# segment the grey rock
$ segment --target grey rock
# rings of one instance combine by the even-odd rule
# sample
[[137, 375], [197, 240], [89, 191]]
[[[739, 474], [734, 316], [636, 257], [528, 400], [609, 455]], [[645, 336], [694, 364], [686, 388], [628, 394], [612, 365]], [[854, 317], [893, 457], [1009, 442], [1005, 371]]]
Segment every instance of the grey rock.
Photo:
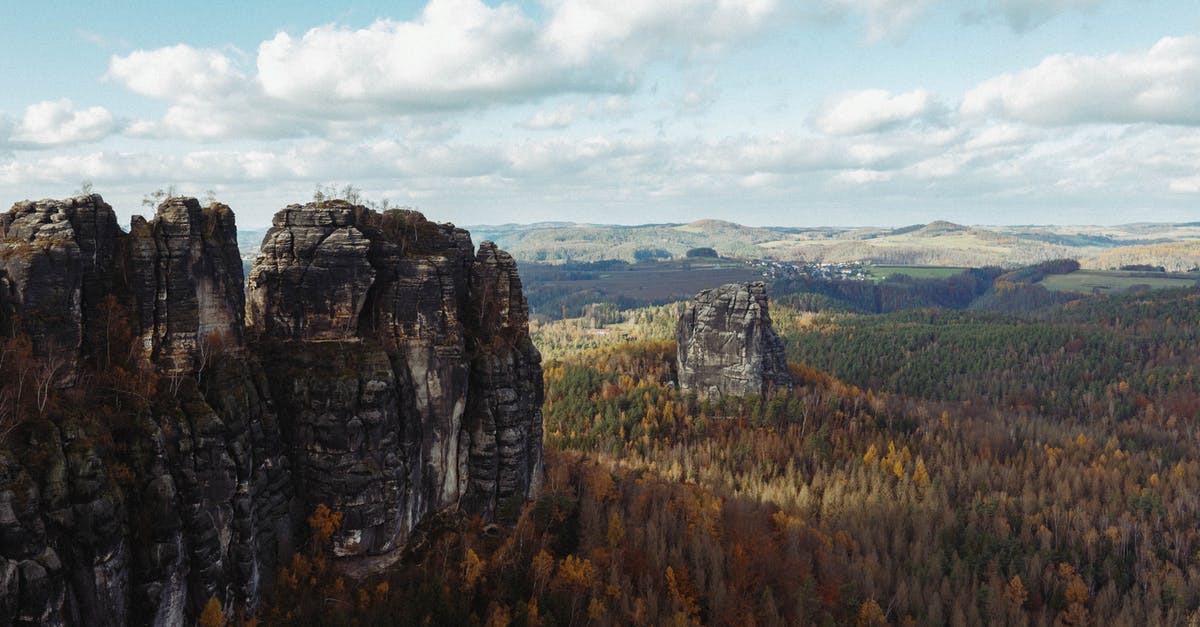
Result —
[[0, 320], [33, 337], [36, 356], [67, 362], [60, 385], [69, 386], [84, 367], [103, 369], [108, 362], [105, 325], [114, 321], [106, 312], [113, 303], [125, 310], [143, 377], [153, 371], [164, 383], [166, 398], [153, 415], [128, 416], [119, 427], [100, 421], [47, 414], [29, 426], [19, 450], [0, 445], [0, 572], [19, 576], [0, 578], [0, 624], [185, 624], [213, 594], [252, 611], [261, 598], [264, 580], [293, 549], [292, 536], [301, 520], [263, 370], [244, 350], [244, 303], [242, 270], [233, 215], [225, 205], [202, 207], [192, 198], [168, 198], [151, 221], [134, 216], [129, 234], [118, 228], [112, 209], [97, 195], [69, 199], [19, 203], [0, 218], [0, 270], [6, 290], [0, 301], [6, 308]]
[[430, 514], [458, 509], [491, 517], [501, 502], [536, 495], [542, 476], [540, 358], [528, 335], [526, 305], [513, 259], [486, 241], [476, 253], [467, 232], [405, 211], [381, 214], [342, 202], [290, 206], [279, 213], [251, 273], [246, 298], [233, 214], [225, 205], [202, 206], [192, 198], [167, 198], [150, 221], [134, 215], [129, 234], [120, 229], [110, 206], [96, 195], [20, 203], [0, 219], [0, 330], [29, 333], [36, 357], [64, 361], [62, 386], [85, 385], [92, 373], [114, 363], [109, 333], [115, 310], [130, 327], [134, 376], [158, 378], [157, 401], [115, 419], [47, 413], [20, 430], [20, 443], [0, 442], [0, 624], [182, 625], [194, 620], [210, 597], [253, 613], [275, 573], [307, 533], [305, 517], [321, 502], [344, 514], [333, 553], [358, 560], [364, 575], [395, 560], [415, 526]]
[[717, 397], [726, 395], [739, 396], [750, 394], [766, 395], [777, 389], [792, 385], [783, 344], [773, 328], [769, 313], [765, 285], [761, 282], [730, 284], [699, 292], [680, 317], [676, 330], [678, 351], [677, 368], [679, 383], [682, 389], [695, 391], [702, 396]]
[[536, 491], [541, 475], [541, 359], [528, 336], [526, 307], [514, 260], [487, 241], [475, 252], [468, 233], [447, 224], [434, 224], [415, 211], [376, 212], [340, 201], [289, 206], [278, 213], [250, 272], [247, 314], [252, 333], [258, 334], [275, 398], [287, 423], [284, 433], [307, 510], [321, 503], [346, 514], [334, 541], [340, 556], [379, 556], [401, 549], [414, 526], [428, 513], [454, 508], [491, 517], [499, 499], [526, 498]]

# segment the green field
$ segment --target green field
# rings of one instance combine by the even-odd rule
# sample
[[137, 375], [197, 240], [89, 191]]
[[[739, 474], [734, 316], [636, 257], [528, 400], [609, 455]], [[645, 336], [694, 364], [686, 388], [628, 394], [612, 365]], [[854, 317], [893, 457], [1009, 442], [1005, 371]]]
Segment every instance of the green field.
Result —
[[1122, 292], [1136, 285], [1148, 286], [1153, 289], [1182, 288], [1195, 286], [1200, 275], [1194, 274], [1117, 271], [1081, 270], [1069, 274], [1049, 275], [1040, 282], [1047, 290], [1090, 293], [1097, 291], [1104, 293]]
[[872, 265], [863, 267], [864, 272], [875, 281], [880, 281], [892, 275], [903, 275], [918, 279], [942, 279], [962, 272], [968, 268], [961, 267], [907, 265]]

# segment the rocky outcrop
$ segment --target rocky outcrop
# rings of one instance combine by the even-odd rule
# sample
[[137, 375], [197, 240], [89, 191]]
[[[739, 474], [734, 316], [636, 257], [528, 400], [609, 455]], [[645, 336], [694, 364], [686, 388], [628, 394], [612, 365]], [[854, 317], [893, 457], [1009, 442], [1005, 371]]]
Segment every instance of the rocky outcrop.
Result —
[[[7, 334], [30, 336], [34, 361], [17, 369], [59, 390], [60, 403], [41, 402], [49, 387], [31, 404], [1, 399], [27, 423], [0, 445], [0, 624], [176, 625], [186, 623], [214, 595], [230, 606], [255, 607], [267, 577], [290, 551], [299, 512], [263, 369], [244, 352], [242, 276], [232, 212], [221, 204], [202, 208], [194, 199], [171, 199], [161, 205], [153, 221], [134, 216], [130, 234], [119, 229], [112, 209], [97, 195], [22, 203], [0, 218], [0, 277], [4, 278]], [[9, 381], [7, 392], [29, 392]]]
[[308, 508], [322, 502], [345, 515], [333, 542], [338, 555], [368, 557], [395, 554], [418, 521], [428, 513], [454, 507], [489, 517], [507, 499], [523, 500], [536, 491], [541, 475], [541, 360], [528, 335], [526, 306], [514, 260], [487, 241], [475, 252], [469, 234], [450, 225], [433, 223], [414, 211], [377, 212], [339, 201], [290, 206], [277, 213], [249, 276], [247, 314], [257, 353], [269, 356], [267, 373], [284, 422], [283, 433], [293, 459], [298, 488]]
[[19, 329], [30, 337], [40, 354], [73, 358], [86, 352], [85, 339], [95, 337], [85, 325], [96, 317], [87, 315], [85, 310], [98, 308], [104, 295], [111, 293], [114, 266], [122, 234], [112, 209], [97, 194], [58, 201], [20, 202], [0, 218], [0, 236], [4, 240], [0, 252], [0, 270], [7, 279], [8, 297], [14, 314], [19, 314]]
[[700, 292], [682, 314], [677, 325], [676, 336], [678, 349], [677, 370], [680, 387], [712, 398], [726, 395], [743, 396], [749, 394], [765, 395], [791, 384], [783, 343], [774, 331], [769, 314], [765, 285], [761, 282], [730, 284]]
[[210, 349], [208, 340], [217, 338], [231, 346], [239, 346], [243, 338], [243, 280], [232, 210], [217, 203], [203, 209], [195, 199], [173, 198], [161, 204], [153, 222], [134, 215], [129, 234], [119, 228], [113, 209], [97, 194], [61, 200], [23, 201], [0, 217], [0, 270], [8, 285], [7, 301], [20, 331], [32, 337], [38, 354], [68, 360], [72, 368], [106, 350], [103, 341], [109, 336], [113, 305], [119, 305], [139, 336], [141, 353], [158, 367], [175, 372], [189, 371]]
[[142, 347], [160, 368], [178, 372], [186, 371], [212, 356], [215, 351], [242, 347], [244, 337], [244, 295], [242, 267], [237, 242], [234, 216], [229, 207], [218, 203], [202, 208], [193, 198], [170, 198], [159, 206], [155, 220], [148, 222], [139, 216], [132, 218], [124, 272], [130, 278], [133, 303], [136, 308]]
[[[0, 349], [0, 472], [0, 625], [186, 625], [213, 596], [227, 608], [255, 610], [276, 568], [306, 534], [304, 518], [320, 502], [344, 514], [334, 553], [375, 566], [398, 554], [422, 516], [455, 508], [489, 517], [537, 492], [541, 474], [541, 360], [528, 335], [526, 306], [515, 262], [487, 241], [476, 252], [467, 232], [405, 211], [378, 213], [340, 202], [288, 207], [278, 214], [250, 276], [249, 298], [245, 297], [233, 213], [221, 204], [202, 207], [194, 199], [168, 198], [150, 221], [134, 216], [129, 233], [119, 229], [112, 208], [95, 196], [20, 203], [0, 219]], [[17, 407], [26, 421], [20, 428], [5, 434], [5, 409]], [[37, 379], [37, 403], [27, 394], [13, 403], [9, 390], [28, 391]], [[26, 384], [4, 376], [18, 370]]]

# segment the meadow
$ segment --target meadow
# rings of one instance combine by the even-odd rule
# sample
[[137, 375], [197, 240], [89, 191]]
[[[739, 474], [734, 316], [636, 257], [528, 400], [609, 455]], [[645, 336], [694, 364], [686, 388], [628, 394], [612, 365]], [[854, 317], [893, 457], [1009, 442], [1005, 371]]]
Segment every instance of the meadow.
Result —
[[1123, 292], [1135, 286], [1146, 286], [1153, 289], [1185, 288], [1195, 286], [1200, 275], [1196, 273], [1174, 273], [1086, 270], [1079, 270], [1068, 274], [1049, 275], [1039, 283], [1048, 290], [1060, 292], [1079, 292], [1090, 293], [1097, 291], [1104, 293]]
[[891, 276], [898, 275], [907, 276], [916, 279], [944, 279], [967, 270], [965, 267], [913, 265], [869, 265], [863, 267], [864, 272], [872, 279], [876, 281], [881, 281]]

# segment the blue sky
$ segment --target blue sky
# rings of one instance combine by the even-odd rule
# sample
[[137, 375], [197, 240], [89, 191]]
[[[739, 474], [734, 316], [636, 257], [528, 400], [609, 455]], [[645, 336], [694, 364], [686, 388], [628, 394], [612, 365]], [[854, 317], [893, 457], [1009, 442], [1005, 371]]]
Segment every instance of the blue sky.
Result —
[[159, 187], [203, 197], [210, 191], [235, 209], [243, 226], [265, 225], [278, 207], [308, 199], [316, 185], [355, 185], [369, 198], [418, 207], [433, 219], [468, 224], [554, 220], [635, 223], [721, 218], [753, 225], [899, 225], [943, 219], [976, 224], [1070, 224], [1200, 220], [1200, 3], [1190, 0], [659, 0], [643, 3], [567, 0], [510, 3], [452, 0], [356, 4], [209, 2], [88, 2], [4, 3], [0, 19], [0, 205], [28, 198], [69, 196], [87, 180], [123, 215], [143, 212], [141, 199]]

